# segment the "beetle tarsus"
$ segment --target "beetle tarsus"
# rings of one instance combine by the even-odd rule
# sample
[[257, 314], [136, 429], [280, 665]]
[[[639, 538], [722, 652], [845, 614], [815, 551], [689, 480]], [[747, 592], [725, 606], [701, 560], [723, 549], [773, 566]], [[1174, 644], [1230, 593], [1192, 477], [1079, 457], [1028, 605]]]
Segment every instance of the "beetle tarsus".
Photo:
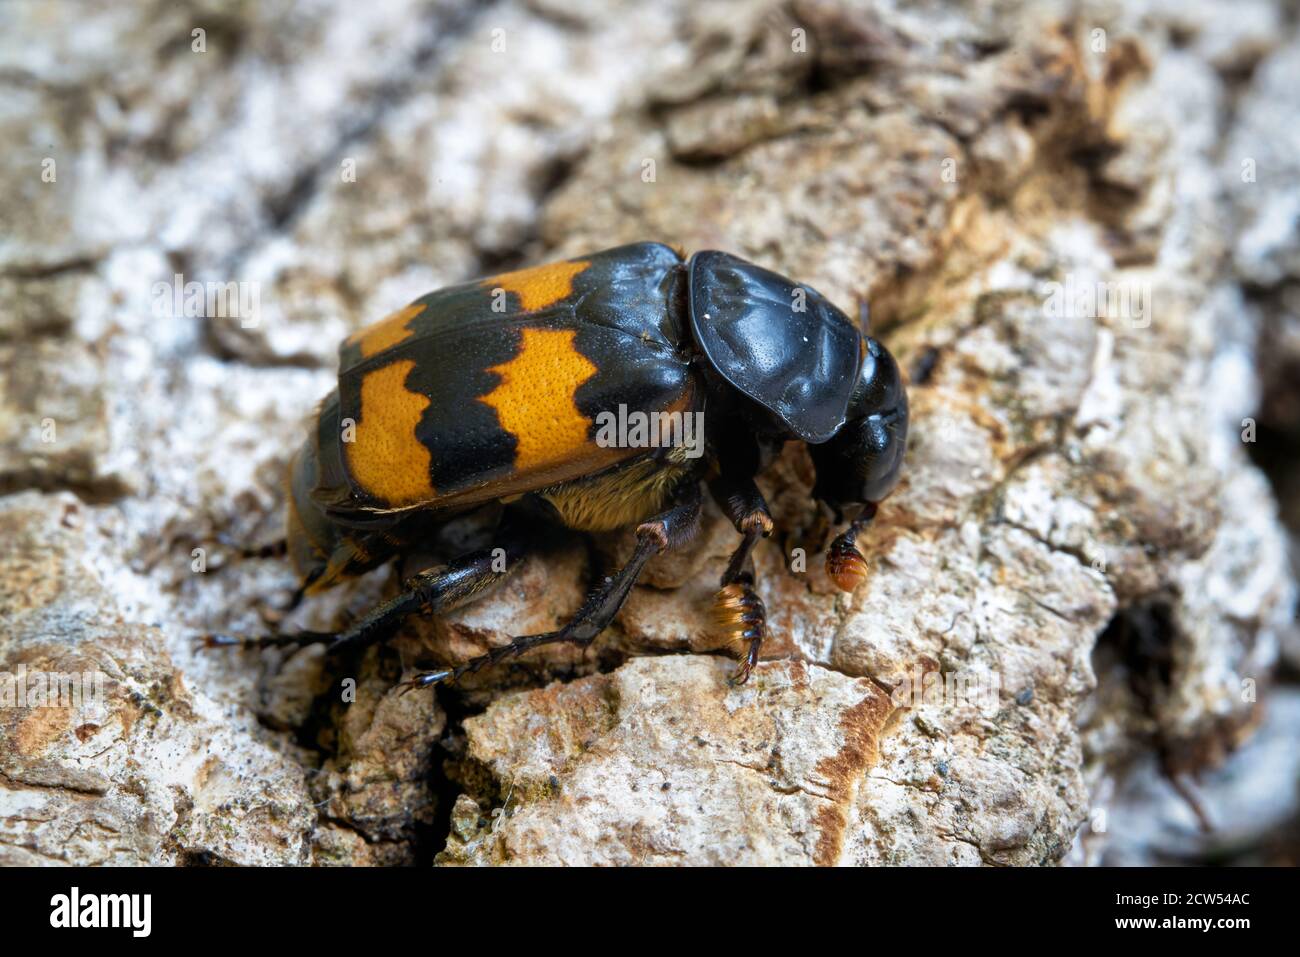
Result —
[[236, 636], [221, 634], [209, 634], [200, 636], [199, 640], [202, 647], [207, 648], [214, 648], [238, 646], [244, 644], [244, 639]]
[[410, 679], [401, 683], [397, 686], [399, 695], [404, 695], [413, 690], [433, 686], [448, 679], [455, 680], [455, 669], [422, 672]]
[[867, 562], [857, 544], [858, 536], [870, 525], [876, 514], [877, 508], [874, 503], [867, 503], [862, 512], [848, 528], [834, 539], [828, 549], [826, 559], [826, 572], [837, 587], [846, 592], [852, 592], [866, 579], [868, 572]]
[[726, 585], [715, 595], [714, 610], [714, 623], [717, 636], [743, 653], [741, 663], [731, 679], [733, 686], [745, 683], [758, 661], [760, 648], [766, 633], [766, 610], [764, 604], [752, 587], [752, 577], [746, 573], [737, 581]]
[[276, 633], [260, 636], [240, 636], [221, 633], [212, 633], [199, 636], [198, 641], [201, 648], [212, 649], [224, 648], [261, 649], [271, 647], [300, 647], [308, 644], [332, 642], [338, 637], [332, 632], [301, 631], [292, 633]]
[[763, 633], [750, 638], [747, 651], [730, 678], [728, 683], [733, 687], [738, 687], [746, 684], [759, 661], [759, 653], [763, 638]]
[[218, 535], [217, 542], [229, 550], [228, 557], [216, 565], [208, 564], [209, 572], [232, 566], [242, 561], [281, 558], [288, 554], [288, 538], [281, 538], [258, 545], [246, 545], [226, 535]]
[[243, 546], [238, 549], [238, 556], [243, 559], [263, 559], [284, 557], [287, 553], [287, 539], [282, 538], [261, 545]]
[[734, 672], [727, 681], [730, 687], [741, 687], [747, 683], [757, 663], [757, 656], [758, 644], [751, 644], [751, 653], [741, 661]]
[[467, 674], [476, 673], [484, 667], [495, 664], [544, 644], [562, 641], [580, 641], [587, 644], [591, 639], [577, 639], [558, 631], [514, 638], [509, 644], [497, 647], [454, 668], [422, 672], [400, 685], [402, 695], [416, 688], [428, 687], [441, 683], [454, 684]]
[[827, 554], [826, 563], [827, 574], [840, 590], [851, 593], [866, 579], [868, 572], [866, 561], [854, 542], [842, 535], [832, 542]]

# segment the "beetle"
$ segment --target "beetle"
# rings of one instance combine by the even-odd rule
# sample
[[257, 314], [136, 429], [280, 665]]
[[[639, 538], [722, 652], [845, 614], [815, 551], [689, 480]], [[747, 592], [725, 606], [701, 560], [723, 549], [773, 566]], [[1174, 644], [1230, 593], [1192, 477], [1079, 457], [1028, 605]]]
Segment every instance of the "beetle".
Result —
[[[457, 667], [421, 672], [406, 689], [448, 681], [548, 642], [588, 644], [612, 621], [650, 558], [688, 543], [699, 525], [704, 484], [741, 537], [721, 577], [714, 609], [715, 627], [738, 647], [741, 660], [732, 681], [743, 682], [755, 667], [766, 628], [765, 608], [755, 589], [751, 550], [774, 530], [770, 511], [754, 480], [788, 440], [807, 442], [816, 473], [813, 496], [829, 505], [839, 522], [857, 511], [826, 552], [827, 573], [840, 588], [851, 591], [865, 576], [867, 566], [855, 543], [900, 477], [908, 431], [908, 403], [898, 366], [888, 350], [817, 291], [723, 251], [699, 251], [687, 259], [666, 244], [643, 242], [439, 289], [343, 341], [337, 386], [319, 406], [313, 429], [289, 466], [286, 549], [302, 582], [292, 603], [402, 555], [450, 519], [491, 506], [500, 508], [492, 548], [474, 551], [406, 580], [401, 591], [338, 634], [306, 632], [245, 639], [209, 635], [209, 645], [331, 643], [334, 649], [360, 648], [386, 639], [409, 614], [444, 612], [467, 603], [510, 574], [548, 521], [585, 533], [635, 527], [635, 548], [625, 565], [598, 584], [571, 621], [553, 632], [519, 637]], [[645, 429], [614, 427], [615, 422], [661, 424], [666, 441], [648, 442]]]

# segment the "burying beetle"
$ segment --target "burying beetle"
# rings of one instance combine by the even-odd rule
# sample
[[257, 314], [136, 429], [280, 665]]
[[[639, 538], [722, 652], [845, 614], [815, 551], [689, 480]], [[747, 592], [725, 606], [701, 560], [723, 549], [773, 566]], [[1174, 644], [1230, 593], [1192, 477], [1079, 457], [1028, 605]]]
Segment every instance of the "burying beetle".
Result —
[[[751, 551], [774, 525], [754, 479], [790, 439], [807, 442], [817, 472], [813, 496], [829, 504], [841, 522], [848, 507], [861, 507], [826, 553], [828, 574], [841, 589], [853, 590], [867, 571], [855, 541], [899, 479], [908, 431], [908, 401], [892, 355], [815, 290], [721, 251], [701, 251], [687, 260], [665, 244], [639, 243], [434, 291], [342, 343], [337, 388], [321, 403], [314, 430], [290, 464], [286, 547], [302, 582], [293, 602], [404, 554], [450, 518], [493, 505], [503, 506], [493, 548], [472, 552], [407, 580], [402, 591], [338, 634], [302, 632], [249, 639], [209, 636], [209, 645], [295, 645], [328, 640], [334, 650], [357, 649], [386, 639], [408, 614], [447, 612], [481, 595], [520, 564], [539, 519], [588, 533], [635, 526], [636, 548], [625, 565], [596, 588], [571, 621], [556, 631], [521, 637], [457, 667], [420, 673], [407, 686], [430, 686], [553, 641], [587, 645], [612, 621], [649, 559], [689, 541], [699, 526], [702, 480], [742, 537], [721, 577], [714, 622], [742, 653], [735, 681], [744, 682], [756, 664], [766, 628], [764, 606], [754, 590]], [[615, 422], [666, 423], [669, 442], [654, 445], [613, 428]], [[703, 436], [691, 436], [690, 423], [703, 421]]]

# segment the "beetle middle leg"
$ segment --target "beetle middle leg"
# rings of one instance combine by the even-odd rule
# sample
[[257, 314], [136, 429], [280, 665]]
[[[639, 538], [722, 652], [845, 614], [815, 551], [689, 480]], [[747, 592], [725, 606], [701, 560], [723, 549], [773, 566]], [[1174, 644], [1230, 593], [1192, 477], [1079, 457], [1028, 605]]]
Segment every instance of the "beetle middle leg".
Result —
[[739, 668], [732, 679], [733, 684], [744, 684], [757, 664], [761, 645], [766, 633], [766, 612], [764, 604], [754, 589], [753, 549], [759, 539], [770, 536], [773, 524], [767, 504], [752, 477], [738, 478], [724, 474], [710, 484], [710, 492], [743, 538], [734, 551], [722, 576], [714, 605], [714, 623], [725, 638], [741, 646], [744, 650]]
[[405, 690], [433, 685], [443, 681], [455, 681], [463, 676], [545, 644], [570, 642], [584, 646], [589, 645], [611, 622], [623, 604], [644, 567], [652, 557], [685, 544], [698, 532], [701, 505], [698, 485], [692, 483], [683, 494], [680, 504], [641, 524], [636, 529], [637, 545], [630, 559], [614, 576], [608, 577], [587, 599], [572, 620], [557, 631], [520, 637], [454, 668], [422, 672], [402, 685]]

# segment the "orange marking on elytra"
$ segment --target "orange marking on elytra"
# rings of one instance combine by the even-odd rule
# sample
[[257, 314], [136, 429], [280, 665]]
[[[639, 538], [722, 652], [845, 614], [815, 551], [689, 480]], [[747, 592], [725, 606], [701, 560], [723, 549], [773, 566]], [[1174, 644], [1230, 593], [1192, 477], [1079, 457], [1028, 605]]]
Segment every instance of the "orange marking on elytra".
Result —
[[344, 444], [349, 468], [353, 479], [367, 492], [396, 507], [427, 501], [435, 496], [430, 477], [431, 453], [416, 437], [416, 429], [430, 400], [427, 396], [408, 390], [404, 381], [416, 363], [410, 359], [391, 363], [365, 373], [360, 384], [360, 414], [353, 441]]
[[588, 261], [564, 261], [502, 274], [484, 279], [481, 283], [491, 289], [501, 289], [518, 294], [522, 309], [527, 313], [550, 306], [571, 295], [573, 280], [591, 265]]
[[413, 334], [407, 326], [408, 322], [425, 310], [424, 304], [414, 303], [349, 336], [347, 342], [359, 346], [363, 358], [372, 356], [405, 340]]
[[550, 469], [570, 462], [588, 446], [588, 433], [591, 421], [578, 410], [575, 399], [577, 389], [598, 372], [598, 368], [575, 348], [576, 331], [570, 330], [548, 330], [524, 328], [519, 350], [514, 358], [489, 370], [501, 376], [501, 381], [494, 390], [478, 399], [496, 410], [502, 428], [516, 437], [517, 446], [514, 466], [516, 473]]

